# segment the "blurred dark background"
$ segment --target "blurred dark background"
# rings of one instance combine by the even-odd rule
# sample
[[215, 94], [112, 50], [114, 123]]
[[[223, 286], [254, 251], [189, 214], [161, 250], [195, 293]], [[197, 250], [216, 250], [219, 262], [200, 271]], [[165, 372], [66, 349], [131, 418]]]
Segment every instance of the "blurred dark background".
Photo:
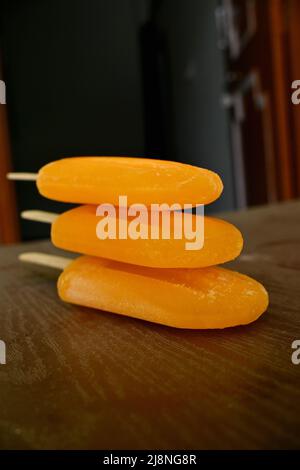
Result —
[[295, 0], [70, 0], [11, 0], [0, 3], [0, 37], [1, 79], [5, 81], [7, 105], [0, 104], [0, 238], [4, 243], [48, 236], [50, 228], [41, 224], [18, 221], [18, 211], [35, 208], [62, 211], [66, 205], [48, 201], [39, 196], [33, 183], [7, 183], [4, 176], [8, 170], [35, 172], [47, 162], [68, 156], [83, 155], [130, 155], [174, 160], [208, 168], [218, 172], [223, 180], [225, 189], [221, 198], [207, 208], [206, 212], [230, 210], [291, 199], [300, 195], [300, 128], [299, 107], [291, 105], [291, 82], [300, 78], [300, 36], [297, 25], [300, 14], [300, 2]]

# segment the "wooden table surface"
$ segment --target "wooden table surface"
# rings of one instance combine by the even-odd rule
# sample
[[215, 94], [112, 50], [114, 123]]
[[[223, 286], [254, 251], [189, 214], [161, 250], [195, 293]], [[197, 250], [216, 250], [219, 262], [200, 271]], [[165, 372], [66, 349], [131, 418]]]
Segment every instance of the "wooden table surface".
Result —
[[54, 252], [48, 241], [0, 248], [0, 338], [7, 343], [7, 365], [0, 365], [0, 448], [17, 448], [146, 449], [300, 448], [300, 367], [291, 363], [291, 343], [300, 337], [300, 201], [223, 216], [238, 225], [245, 237], [245, 247], [242, 256], [230, 266], [254, 277], [265, 285], [270, 294], [270, 306], [267, 313], [253, 325], [218, 331], [190, 331], [173, 329], [119, 316], [64, 304], [56, 297], [56, 271], [33, 269], [18, 262], [17, 254], [23, 251], [41, 250], [45, 252]]

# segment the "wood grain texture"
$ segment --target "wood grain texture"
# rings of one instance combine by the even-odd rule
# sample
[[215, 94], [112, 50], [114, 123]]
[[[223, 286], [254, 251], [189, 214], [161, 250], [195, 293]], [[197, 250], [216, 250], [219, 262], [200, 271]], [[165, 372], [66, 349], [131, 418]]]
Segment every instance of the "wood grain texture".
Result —
[[221, 331], [182, 331], [127, 318], [64, 304], [57, 298], [55, 280], [58, 273], [48, 270], [32, 269], [17, 262], [17, 254], [23, 251], [39, 250], [57, 252], [46, 242], [2, 248], [0, 252], [0, 338], [7, 344], [7, 365], [0, 365], [0, 448], [78, 448], [167, 449], [172, 448], [223, 449], [300, 448], [300, 367], [291, 363], [291, 341], [300, 338], [300, 288], [300, 201], [228, 215], [224, 218], [235, 223], [245, 235], [244, 255], [230, 266], [261, 281], [269, 291], [271, 301], [269, 311], [253, 325]]

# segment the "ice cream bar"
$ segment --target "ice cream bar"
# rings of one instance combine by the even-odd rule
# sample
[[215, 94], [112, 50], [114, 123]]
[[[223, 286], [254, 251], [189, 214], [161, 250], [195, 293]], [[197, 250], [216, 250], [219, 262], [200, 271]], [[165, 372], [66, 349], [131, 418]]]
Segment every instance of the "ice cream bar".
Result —
[[127, 195], [129, 204], [140, 203], [147, 205], [158, 203], [174, 204], [173, 203], [198, 205], [211, 203], [219, 197], [223, 189], [223, 185], [219, 176], [215, 173], [209, 170], [185, 164], [167, 161], [139, 158], [117, 157], [73, 157], [52, 162], [41, 168], [37, 177], [37, 186], [40, 193], [47, 198], [65, 202], [91, 204], [110, 203], [118, 206], [119, 195]]
[[257, 319], [268, 307], [268, 294], [262, 285], [256, 281], [242, 274], [218, 267], [214, 267], [202, 269], [164, 269], [146, 268], [88, 256], [82, 256], [69, 264], [60, 276], [58, 282], [58, 292], [61, 299], [67, 302], [149, 321], [178, 328], [201, 329], [210, 329], [231, 327], [250, 323]]
[[[52, 242], [56, 247], [66, 250], [88, 255], [97, 256], [136, 265], [160, 268], [188, 268], [205, 267], [224, 263], [235, 258], [240, 254], [243, 244], [243, 239], [239, 230], [231, 224], [219, 219], [204, 216], [204, 246], [200, 249], [187, 249], [189, 243], [197, 243], [196, 229], [194, 242], [185, 238], [184, 233], [182, 239], [176, 239], [174, 230], [170, 232], [170, 239], [151, 239], [151, 224], [148, 225], [148, 239], [139, 238], [135, 239], [129, 238], [125, 239], [115, 238], [99, 239], [96, 233], [97, 225], [100, 219], [96, 215], [96, 206], [84, 205], [70, 210], [58, 216], [52, 224], [51, 235]], [[173, 220], [175, 216], [171, 211], [170, 216], [170, 226], [175, 227]], [[112, 220], [119, 226], [120, 218]], [[200, 216], [192, 215], [193, 219]], [[160, 225], [162, 221], [160, 217], [159, 221]], [[198, 225], [193, 222], [194, 227]]]

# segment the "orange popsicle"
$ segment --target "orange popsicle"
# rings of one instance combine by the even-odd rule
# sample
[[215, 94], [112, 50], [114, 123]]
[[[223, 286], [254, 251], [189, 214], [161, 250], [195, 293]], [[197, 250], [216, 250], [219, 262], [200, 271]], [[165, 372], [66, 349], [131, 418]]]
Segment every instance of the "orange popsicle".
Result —
[[218, 267], [202, 269], [160, 269], [146, 268], [88, 256], [82, 256], [69, 264], [60, 276], [58, 282], [58, 292], [61, 299], [67, 302], [103, 310], [177, 328], [206, 329], [231, 327], [250, 323], [257, 319], [268, 307], [268, 294], [262, 285], [256, 281], [244, 275]]
[[127, 195], [129, 204], [140, 203], [147, 205], [154, 203], [173, 203], [198, 205], [211, 203], [219, 197], [223, 189], [223, 185], [219, 176], [212, 171], [181, 163], [140, 158], [118, 157], [76, 157], [58, 160], [48, 164], [40, 169], [37, 178], [37, 186], [40, 193], [47, 198], [65, 202], [94, 204], [107, 203], [118, 205], [118, 195]]
[[[84, 254], [106, 258], [128, 263], [144, 266], [162, 268], [186, 268], [205, 267], [227, 262], [235, 258], [240, 254], [243, 244], [243, 239], [239, 230], [231, 224], [219, 219], [204, 216], [204, 247], [200, 249], [186, 250], [186, 244], [189, 240], [185, 238], [175, 239], [172, 231], [170, 239], [118, 239], [99, 239], [96, 234], [96, 229], [99, 219], [96, 215], [96, 206], [87, 205], [72, 209], [58, 216], [52, 225], [51, 238], [54, 245], [59, 248]], [[173, 226], [174, 213], [170, 213], [171, 227]], [[197, 215], [191, 217], [202, 217]]]

